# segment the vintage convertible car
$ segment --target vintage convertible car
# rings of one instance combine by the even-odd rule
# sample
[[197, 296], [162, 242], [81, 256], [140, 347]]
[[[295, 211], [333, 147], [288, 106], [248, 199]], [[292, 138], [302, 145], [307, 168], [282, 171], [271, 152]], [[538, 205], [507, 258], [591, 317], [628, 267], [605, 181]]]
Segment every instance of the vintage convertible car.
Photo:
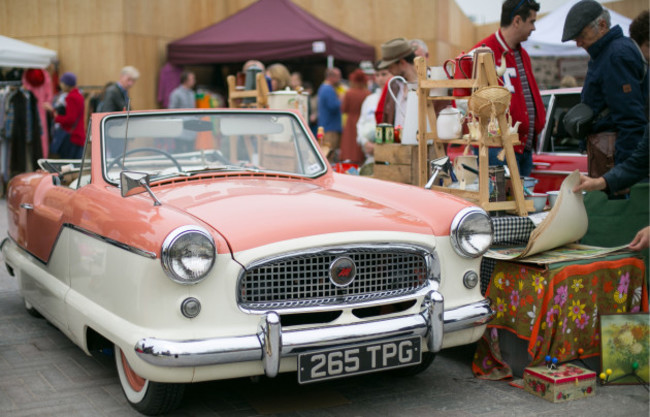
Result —
[[300, 384], [387, 369], [409, 374], [424, 371], [440, 349], [478, 341], [493, 312], [478, 286], [480, 257], [492, 242], [492, 223], [484, 211], [452, 196], [404, 185], [332, 172], [303, 119], [294, 111], [252, 110], [194, 110], [93, 114], [83, 160], [41, 160], [39, 170], [12, 178], [8, 191], [9, 236], [1, 245], [8, 270], [17, 277], [27, 311], [44, 316], [87, 353], [113, 351], [121, 385], [130, 404], [145, 415], [163, 413], [179, 404], [185, 383], [260, 375], [274, 377], [280, 372], [296, 372]]

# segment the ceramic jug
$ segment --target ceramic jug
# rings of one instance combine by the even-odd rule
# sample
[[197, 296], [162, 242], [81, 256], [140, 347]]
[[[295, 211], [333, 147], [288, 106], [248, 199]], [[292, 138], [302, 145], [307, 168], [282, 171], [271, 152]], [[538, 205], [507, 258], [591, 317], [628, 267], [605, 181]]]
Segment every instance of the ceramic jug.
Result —
[[[388, 92], [395, 102], [397, 111], [404, 114], [404, 122], [402, 126], [401, 136], [401, 144], [414, 145], [418, 144], [417, 140], [418, 122], [418, 110], [417, 83], [407, 83], [403, 77], [399, 76], [395, 76], [389, 80]], [[391, 84], [397, 81], [407, 85], [407, 97], [405, 106], [400, 103], [392, 91]]]
[[438, 137], [441, 139], [455, 139], [460, 138], [462, 130], [462, 124], [463, 116], [459, 109], [448, 106], [440, 112], [437, 119], [437, 125], [436, 123]]

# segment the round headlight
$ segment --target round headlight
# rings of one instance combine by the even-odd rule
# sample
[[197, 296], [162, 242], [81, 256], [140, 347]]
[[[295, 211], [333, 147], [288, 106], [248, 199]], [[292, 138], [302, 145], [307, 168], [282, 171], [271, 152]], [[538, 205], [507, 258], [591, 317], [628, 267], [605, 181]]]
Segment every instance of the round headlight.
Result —
[[452, 245], [457, 253], [464, 257], [477, 257], [486, 252], [492, 243], [493, 235], [493, 226], [491, 220], [485, 211], [477, 207], [467, 207], [460, 211], [453, 220], [451, 227], [450, 236]]
[[163, 267], [168, 276], [174, 281], [180, 284], [195, 284], [201, 281], [208, 273], [212, 267], [215, 261], [216, 253], [214, 241], [208, 232], [201, 228], [196, 226], [185, 226], [176, 229], [169, 234], [163, 243], [162, 250], [162, 261]]

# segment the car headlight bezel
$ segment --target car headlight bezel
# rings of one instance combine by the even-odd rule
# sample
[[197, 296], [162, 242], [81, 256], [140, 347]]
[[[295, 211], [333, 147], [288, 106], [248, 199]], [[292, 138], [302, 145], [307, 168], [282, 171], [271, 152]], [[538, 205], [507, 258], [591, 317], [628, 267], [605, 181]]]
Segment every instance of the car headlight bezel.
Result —
[[[450, 234], [450, 240], [455, 251], [461, 256], [467, 258], [476, 258], [484, 254], [489, 248], [492, 243], [494, 231], [492, 222], [488, 214], [482, 209], [478, 207], [466, 207], [459, 212], [454, 218], [451, 225]], [[470, 239], [479, 235], [486, 236], [482, 239]]]
[[194, 285], [199, 283], [208, 275], [216, 260], [216, 248], [214, 240], [208, 231], [201, 227], [197, 226], [183, 226], [175, 229], [169, 233], [162, 244], [161, 257], [161, 261], [164, 271], [171, 280], [182, 285]]

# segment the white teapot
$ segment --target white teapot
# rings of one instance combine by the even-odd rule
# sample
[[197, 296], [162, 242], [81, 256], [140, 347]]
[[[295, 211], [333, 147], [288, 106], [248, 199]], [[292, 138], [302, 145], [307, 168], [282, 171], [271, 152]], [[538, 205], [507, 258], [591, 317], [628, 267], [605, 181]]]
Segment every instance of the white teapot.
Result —
[[459, 109], [448, 106], [440, 112], [437, 119], [437, 125], [436, 123], [438, 137], [441, 139], [456, 139], [461, 137], [463, 116]]

